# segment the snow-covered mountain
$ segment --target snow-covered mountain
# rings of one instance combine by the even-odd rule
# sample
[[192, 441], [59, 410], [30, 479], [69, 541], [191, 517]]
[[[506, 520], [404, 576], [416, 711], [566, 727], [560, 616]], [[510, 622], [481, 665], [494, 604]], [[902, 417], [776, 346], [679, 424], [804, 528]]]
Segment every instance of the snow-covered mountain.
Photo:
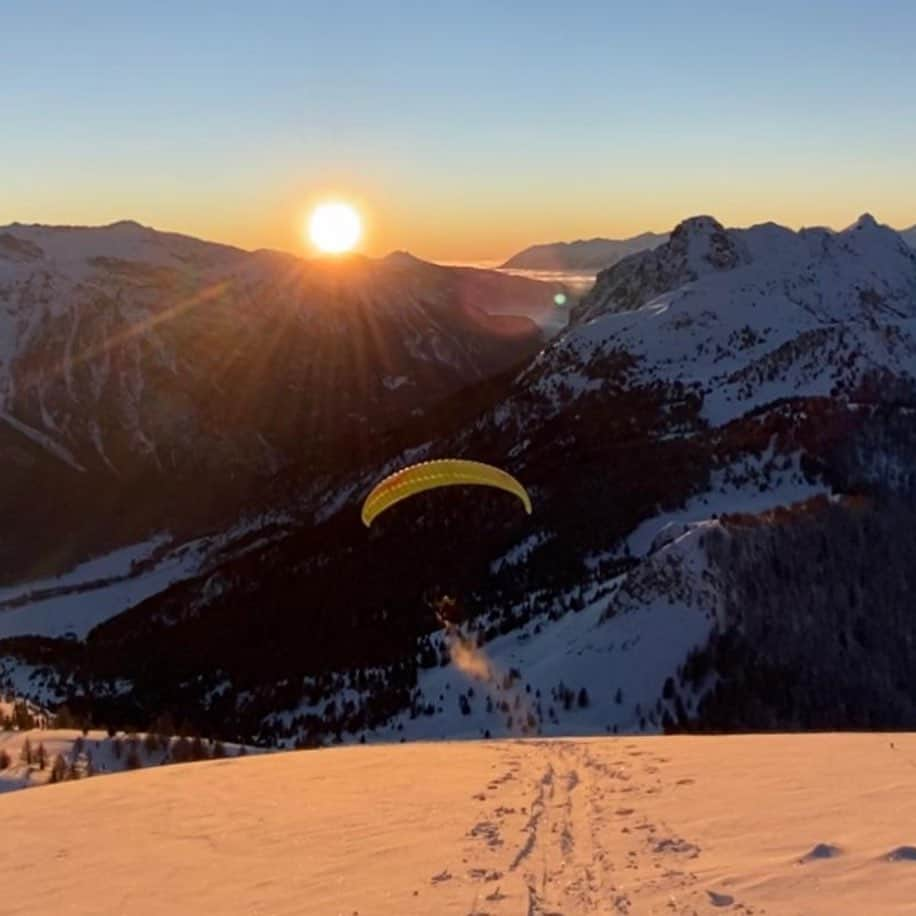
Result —
[[[541, 346], [541, 333], [524, 312], [551, 308], [555, 286], [493, 272], [442, 268], [401, 254], [378, 260], [308, 261], [271, 251], [247, 252], [125, 222], [97, 228], [12, 225], [0, 229], [0, 451], [7, 467], [0, 493], [5, 515], [28, 516], [60, 540], [74, 518], [109, 512], [126, 531], [181, 521], [181, 504], [237, 508], [259, 482], [284, 469], [336, 468], [361, 459], [378, 436], [413, 421], [449, 395], [519, 364]], [[0, 547], [5, 575], [27, 568], [28, 552], [4, 538]], [[28, 551], [50, 553], [38, 535]], [[70, 530], [68, 541], [94, 540]]]
[[902, 230], [900, 232], [901, 237], [905, 240], [910, 247], [916, 248], [916, 224], [908, 229]]
[[[565, 330], [508, 384], [491, 389], [456, 430], [434, 433], [365, 467], [331, 470], [296, 493], [303, 512], [268, 539], [253, 529], [249, 547], [217, 555], [122, 614], [99, 616], [84, 642], [15, 639], [0, 646], [7, 677], [25, 671], [41, 699], [91, 710], [96, 721], [145, 722], [165, 708], [189, 709], [233, 735], [286, 745], [396, 738], [655, 731], [672, 728], [902, 726], [916, 721], [916, 696], [905, 675], [916, 636], [906, 600], [916, 562], [916, 543], [898, 533], [914, 529], [916, 372], [916, 257], [897, 234], [866, 216], [844, 231], [792, 231], [771, 225], [729, 231], [710, 216], [686, 220], [660, 248], [631, 256], [603, 273]], [[458, 491], [427, 494], [391, 510], [367, 533], [359, 522], [359, 500], [382, 474], [407, 462], [452, 454], [493, 461], [516, 473], [531, 491], [535, 512], [526, 518], [500, 493]], [[430, 595], [456, 595], [465, 620], [456, 628], [442, 631], [429, 605]]]
[[629, 258], [599, 274], [595, 286], [574, 312], [571, 330], [542, 355], [529, 371], [529, 387], [546, 394], [557, 386], [574, 382], [571, 364], [583, 390], [602, 384], [600, 365], [614, 353], [627, 353], [634, 376], [675, 384], [703, 400], [702, 417], [719, 425], [759, 405], [785, 396], [828, 395], [837, 389], [852, 390], [867, 373], [880, 369], [912, 377], [916, 371], [916, 255], [893, 230], [865, 215], [843, 232], [814, 229], [796, 233], [772, 224], [728, 231], [709, 216], [683, 221], [659, 249]]
[[600, 238], [533, 245], [515, 254], [504, 263], [501, 267], [547, 271], [601, 270], [632, 254], [654, 248], [666, 241], [667, 235], [647, 232], [625, 239], [619, 240]]

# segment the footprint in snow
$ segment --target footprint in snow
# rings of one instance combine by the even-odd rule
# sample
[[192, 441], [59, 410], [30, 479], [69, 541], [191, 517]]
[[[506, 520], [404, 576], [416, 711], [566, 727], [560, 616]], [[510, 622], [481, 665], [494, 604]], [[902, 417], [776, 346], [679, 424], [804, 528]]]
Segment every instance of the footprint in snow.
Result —
[[452, 877], [447, 868], [441, 872], [435, 875], [431, 879], [431, 883], [437, 884], [451, 879]]
[[680, 853], [687, 854], [692, 858], [696, 858], [700, 852], [700, 848], [694, 844], [682, 839], [678, 837], [669, 837], [658, 840], [654, 843], [653, 851], [657, 853]]
[[842, 850], [838, 846], [826, 843], [818, 843], [804, 856], [799, 861], [803, 864], [811, 861], [834, 858], [842, 854]]
[[470, 870], [469, 874], [473, 879], [488, 882], [499, 880], [502, 876], [502, 872], [491, 870], [484, 868], [477, 868]]
[[890, 861], [916, 861], [916, 847], [908, 845], [904, 845], [896, 848], [887, 854], [886, 858]]
[[488, 821], [482, 821], [470, 829], [468, 833], [469, 836], [483, 839], [489, 846], [493, 847], [503, 845], [498, 826]]

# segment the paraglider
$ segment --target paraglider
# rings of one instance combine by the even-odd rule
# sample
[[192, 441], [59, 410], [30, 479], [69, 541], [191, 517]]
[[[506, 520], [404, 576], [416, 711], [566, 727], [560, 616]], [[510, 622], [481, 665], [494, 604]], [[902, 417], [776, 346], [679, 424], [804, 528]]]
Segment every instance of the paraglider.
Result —
[[429, 598], [425, 601], [434, 614], [440, 626], [447, 629], [461, 622], [462, 614], [459, 608], [457, 599], [446, 594], [434, 598]]
[[442, 487], [458, 485], [473, 485], [494, 487], [515, 495], [522, 503], [528, 515], [532, 512], [531, 500], [526, 490], [516, 478], [504, 471], [491, 465], [469, 460], [455, 459], [443, 459], [418, 463], [391, 474], [376, 485], [368, 495], [363, 505], [361, 515], [363, 523], [368, 527], [383, 512], [395, 504], [422, 492]]

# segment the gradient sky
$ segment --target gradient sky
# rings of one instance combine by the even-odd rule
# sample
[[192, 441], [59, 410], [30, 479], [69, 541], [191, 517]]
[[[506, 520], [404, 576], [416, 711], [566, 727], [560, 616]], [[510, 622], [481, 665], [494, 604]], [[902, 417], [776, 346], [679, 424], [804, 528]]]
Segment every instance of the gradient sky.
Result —
[[122, 218], [245, 246], [304, 251], [300, 227], [310, 203], [331, 193], [358, 201], [369, 220], [364, 250], [375, 255], [402, 247], [422, 256], [450, 260], [500, 258], [532, 242], [670, 229], [681, 218], [705, 211], [734, 226], [770, 219], [790, 225], [846, 225], [864, 210], [899, 228], [916, 223], [916, 1], [791, 0], [707, 2], [428, 2], [250, 2], [72, 3], [0, 0], [0, 222], [103, 223]]

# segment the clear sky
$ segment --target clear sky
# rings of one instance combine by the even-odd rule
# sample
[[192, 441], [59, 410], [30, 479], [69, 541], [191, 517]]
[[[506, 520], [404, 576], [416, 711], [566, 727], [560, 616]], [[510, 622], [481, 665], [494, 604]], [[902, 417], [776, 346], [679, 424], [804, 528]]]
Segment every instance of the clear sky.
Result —
[[683, 217], [705, 211], [734, 226], [769, 219], [792, 225], [845, 225], [865, 210], [898, 228], [916, 223], [916, 0], [731, 0], [727, 2], [552, 2], [365, 0], [115, 3], [0, 0], [0, 222], [104, 223], [123, 218], [249, 247], [302, 250], [300, 225], [311, 202], [334, 193], [359, 203], [368, 220], [367, 254], [405, 247], [421, 256], [445, 259], [501, 258], [533, 242], [669, 229]]

